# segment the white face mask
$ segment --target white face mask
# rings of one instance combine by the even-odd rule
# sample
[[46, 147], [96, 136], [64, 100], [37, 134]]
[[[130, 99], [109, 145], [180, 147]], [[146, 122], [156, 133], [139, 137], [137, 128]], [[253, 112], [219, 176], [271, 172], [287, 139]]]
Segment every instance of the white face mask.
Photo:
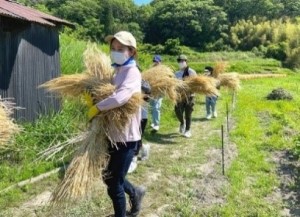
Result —
[[180, 69], [184, 69], [187, 65], [188, 64], [184, 61], [180, 62], [179, 63], [179, 67]]
[[111, 56], [112, 62], [120, 65], [124, 64], [129, 58], [129, 56], [128, 51], [123, 52], [111, 51]]

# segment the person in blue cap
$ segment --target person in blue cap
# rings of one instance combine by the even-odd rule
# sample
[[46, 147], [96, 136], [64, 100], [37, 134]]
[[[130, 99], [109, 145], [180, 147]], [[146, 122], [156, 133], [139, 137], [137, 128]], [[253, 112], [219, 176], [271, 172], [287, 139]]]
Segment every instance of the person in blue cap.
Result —
[[[218, 96], [207, 96], [205, 97], [206, 111], [206, 119], [216, 118], [217, 116], [216, 106], [218, 98]], [[204, 75], [211, 77], [213, 77], [213, 74], [214, 68], [210, 66], [206, 66], [204, 70]], [[220, 83], [218, 80], [216, 88], [219, 89], [220, 89]]]
[[[151, 126], [154, 132], [156, 132], [159, 130], [160, 120], [160, 111], [162, 104], [162, 97], [157, 97], [159, 98], [154, 98], [150, 100], [151, 111], [152, 121]], [[153, 65], [154, 67], [161, 64], [162, 60], [161, 56], [159, 55], [155, 55], [153, 58]]]

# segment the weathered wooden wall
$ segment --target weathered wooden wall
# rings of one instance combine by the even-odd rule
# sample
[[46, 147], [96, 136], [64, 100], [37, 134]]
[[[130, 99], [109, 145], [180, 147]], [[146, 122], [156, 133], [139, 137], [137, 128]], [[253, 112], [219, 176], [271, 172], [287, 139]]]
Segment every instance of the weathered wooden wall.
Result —
[[24, 108], [15, 112], [15, 118], [18, 120], [33, 121], [40, 115], [59, 110], [59, 101], [56, 97], [51, 97], [49, 93], [38, 87], [42, 83], [60, 75], [59, 46], [59, 35], [56, 28], [50, 28], [32, 23], [21, 28], [8, 31], [0, 30], [0, 95], [4, 98], [13, 98], [17, 106]]

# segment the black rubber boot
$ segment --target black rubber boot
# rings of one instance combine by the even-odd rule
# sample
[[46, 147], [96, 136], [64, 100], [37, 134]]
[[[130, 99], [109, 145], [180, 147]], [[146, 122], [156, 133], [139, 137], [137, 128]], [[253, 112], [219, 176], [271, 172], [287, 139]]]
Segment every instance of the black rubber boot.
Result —
[[127, 216], [130, 217], [137, 217], [141, 210], [142, 205], [142, 201], [144, 196], [146, 192], [146, 188], [144, 186], [140, 186], [135, 188], [135, 196], [131, 198], [130, 199], [131, 208], [130, 212], [128, 212]]

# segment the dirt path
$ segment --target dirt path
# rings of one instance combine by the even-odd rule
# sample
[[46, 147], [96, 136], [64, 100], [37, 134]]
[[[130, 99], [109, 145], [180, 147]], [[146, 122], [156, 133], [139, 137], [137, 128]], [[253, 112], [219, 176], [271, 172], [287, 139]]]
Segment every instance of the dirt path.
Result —
[[[13, 208], [7, 211], [3, 216], [24, 217], [37, 217], [36, 210], [48, 204], [52, 193], [48, 190], [45, 191], [37, 195], [36, 196], [20, 205], [19, 207]], [[2, 216], [1, 213], [0, 216]]]
[[275, 197], [276, 199], [284, 202], [284, 206], [280, 216], [289, 217], [300, 217], [300, 164], [298, 160], [291, 152], [287, 151], [278, 151], [273, 153], [271, 160], [276, 164], [276, 171], [279, 177], [280, 181], [280, 187], [274, 191], [273, 196], [273, 201]]
[[[218, 204], [221, 204], [225, 202], [225, 189], [229, 190], [229, 183], [225, 176], [222, 175], [221, 170], [221, 148], [215, 148], [222, 145], [215, 144], [214, 146], [207, 149], [202, 153], [205, 159], [203, 163], [196, 163], [187, 165], [186, 171], [195, 173], [195, 177], [188, 179], [183, 178], [179, 176], [173, 177], [167, 175], [170, 181], [164, 188], [176, 189], [180, 189], [185, 185], [190, 186], [184, 190], [193, 191], [195, 209], [203, 208]], [[193, 149], [197, 148], [197, 144], [203, 144], [210, 138], [220, 138], [221, 132], [219, 129], [214, 129], [212, 124], [213, 120], [208, 121], [203, 118], [195, 118], [192, 124], [192, 137], [188, 139], [183, 137], [176, 133], [165, 139], [169, 141], [177, 141], [176, 148], [168, 145], [163, 145], [155, 143], [151, 144], [151, 150], [156, 150], [152, 155], [167, 150], [168, 155], [174, 162], [179, 161], [190, 155]], [[153, 217], [164, 216], [170, 208], [175, 205], [168, 203], [158, 204], [163, 201], [158, 199], [157, 191], [148, 191], [144, 203], [148, 205], [144, 208], [141, 216], [148, 217]], [[155, 188], [160, 185], [156, 182], [161, 182], [165, 179], [164, 168], [162, 168], [155, 171], [146, 171], [145, 175], [149, 179], [144, 183], [149, 190]], [[229, 168], [231, 161], [237, 156], [236, 144], [230, 143], [229, 138], [225, 135], [225, 140], [226, 146], [224, 155], [226, 164], [225, 169]], [[192, 115], [195, 117], [201, 117], [202, 110], [198, 110]], [[163, 192], [167, 192], [169, 190], [163, 190]], [[174, 129], [175, 133], [178, 129]]]

